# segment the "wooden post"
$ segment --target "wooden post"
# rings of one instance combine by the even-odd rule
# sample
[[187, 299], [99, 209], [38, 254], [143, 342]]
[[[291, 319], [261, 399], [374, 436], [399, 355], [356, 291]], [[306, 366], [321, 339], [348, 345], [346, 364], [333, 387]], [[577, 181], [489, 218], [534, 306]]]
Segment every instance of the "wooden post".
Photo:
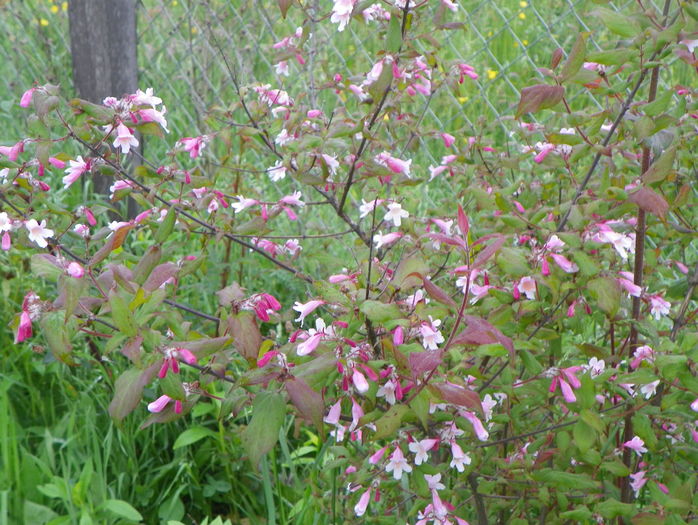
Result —
[[[136, 0], [70, 0], [68, 11], [74, 85], [79, 97], [95, 103], [101, 103], [106, 96], [120, 97], [126, 94], [135, 92], [137, 88], [137, 44], [136, 21]], [[94, 188], [98, 193], [107, 193], [113, 179], [103, 176], [94, 176]]]

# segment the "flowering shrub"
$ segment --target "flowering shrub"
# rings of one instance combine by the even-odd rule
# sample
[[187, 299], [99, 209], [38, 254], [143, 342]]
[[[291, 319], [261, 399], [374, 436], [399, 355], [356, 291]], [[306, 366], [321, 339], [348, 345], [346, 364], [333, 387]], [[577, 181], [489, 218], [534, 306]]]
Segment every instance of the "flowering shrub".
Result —
[[[2, 250], [44, 249], [31, 257], [35, 275], [57, 282], [57, 296], [44, 300], [29, 290], [11, 325], [17, 344], [42, 337], [55, 358], [71, 365], [80, 363], [78, 345], [87, 338], [120, 370], [109, 414], [119, 422], [143, 404], [150, 413], [142, 426], [184, 418], [199, 403], [216, 403], [224, 420], [242, 413], [249, 418], [236, 429], [252, 468], [275, 446], [287, 415], [314, 427], [324, 441], [318, 465], [339, 470], [345, 503], [332, 520], [399, 518], [413, 523], [596, 522], [617, 518], [639, 523], [685, 523], [695, 518], [698, 404], [696, 307], [695, 219], [687, 205], [695, 195], [696, 90], [680, 85], [663, 94], [657, 90], [665, 61], [672, 57], [695, 69], [696, 11], [688, 4], [664, 13], [643, 12], [627, 19], [601, 7], [595, 11], [612, 37], [606, 50], [591, 52], [582, 33], [571, 49], [555, 51], [538, 84], [524, 86], [506, 139], [499, 138], [494, 124], [478, 129], [437, 129], [419, 117], [439, 92], [457, 92], [480, 78], [475, 66], [441, 59], [437, 34], [459, 27], [448, 19], [458, 7], [454, 1], [371, 3], [335, 0], [324, 23], [377, 35], [386, 45], [367, 71], [333, 71], [322, 86], [317, 107], [301, 94], [270, 85], [239, 85], [235, 116], [246, 125], [213, 127], [206, 135], [179, 138], [167, 158], [130, 172], [124, 165], [142, 136], [168, 133], [165, 104], [149, 89], [98, 104], [63, 99], [55, 85], [32, 86], [19, 101], [30, 113], [30, 137], [0, 149]], [[251, 253], [283, 285], [306, 291], [295, 298], [249, 287], [257, 282], [229, 282], [217, 293], [218, 311], [206, 313], [178, 302], [179, 287], [202, 280], [214, 240], [234, 243]], [[109, 222], [99, 205], [62, 209], [62, 191], [97, 173], [114, 177], [111, 201], [131, 195], [143, 209], [134, 219]], [[201, 171], [197, 163], [207, 155], [230, 159], [235, 137], [268, 160], [250, 185]], [[292, 57], [303, 75], [305, 33], [302, 26], [275, 44], [277, 74], [287, 75]], [[579, 88], [594, 94], [607, 108], [573, 106], [568, 95]], [[181, 253], [181, 239], [205, 236], [200, 254]], [[420, 147], [437, 151], [442, 163], [426, 167]], [[144, 252], [132, 252], [133, 235], [148, 237], [152, 243]], [[320, 215], [330, 231], [311, 231]], [[285, 235], [297, 223], [309, 234]], [[318, 513], [331, 506], [318, 499]], [[77, 145], [82, 155], [65, 153]], [[293, 5], [280, 1], [284, 14]]]

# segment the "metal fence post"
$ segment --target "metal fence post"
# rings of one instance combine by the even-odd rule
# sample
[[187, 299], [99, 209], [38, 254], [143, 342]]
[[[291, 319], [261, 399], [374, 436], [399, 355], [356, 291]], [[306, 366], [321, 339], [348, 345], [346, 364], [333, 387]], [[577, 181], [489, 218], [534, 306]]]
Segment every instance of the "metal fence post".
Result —
[[[74, 85], [79, 97], [99, 104], [107, 96], [120, 97], [125, 94], [135, 92], [137, 88], [137, 68], [136, 0], [71, 0], [69, 4], [69, 27]], [[111, 180], [103, 176], [94, 176], [94, 189], [100, 193], [107, 193]]]

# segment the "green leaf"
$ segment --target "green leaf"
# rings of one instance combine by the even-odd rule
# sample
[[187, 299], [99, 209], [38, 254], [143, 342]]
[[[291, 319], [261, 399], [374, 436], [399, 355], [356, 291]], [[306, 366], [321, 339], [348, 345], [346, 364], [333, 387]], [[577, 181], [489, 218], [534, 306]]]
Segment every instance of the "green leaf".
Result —
[[593, 428], [580, 419], [573, 427], [573, 436], [576, 444], [580, 451], [583, 453], [590, 449], [596, 440], [596, 433]]
[[122, 420], [137, 407], [141, 400], [144, 387], [151, 381], [159, 368], [159, 362], [145, 370], [141, 370], [134, 368], [127, 370], [116, 380], [114, 388], [115, 393], [108, 409], [112, 418], [118, 422]]
[[242, 433], [241, 439], [253, 468], [257, 470], [260, 459], [273, 448], [279, 437], [279, 431], [283, 423], [286, 409], [286, 400], [279, 394], [268, 392], [259, 392], [253, 403], [253, 414], [250, 423]]
[[322, 429], [324, 410], [325, 408], [321, 394], [312, 389], [303, 379], [297, 377], [293, 377], [286, 381], [284, 385], [291, 401], [303, 418], [313, 424], [318, 430]]
[[400, 49], [402, 43], [401, 22], [402, 18], [394, 15], [390, 19], [387, 36], [387, 52], [391, 54], [397, 53]]
[[365, 300], [360, 307], [360, 311], [371, 321], [377, 323], [382, 323], [403, 317], [399, 307], [394, 303], [389, 304], [374, 300]]
[[598, 274], [600, 270], [596, 263], [584, 252], [580, 250], [577, 250], [572, 253], [572, 259], [578, 266], [582, 275], [589, 277]]
[[32, 274], [45, 278], [53, 280], [57, 280], [63, 273], [62, 269], [58, 264], [56, 257], [48, 254], [34, 254], [31, 258], [30, 265]]
[[613, 50], [601, 51], [588, 54], [587, 58], [588, 61], [610, 66], [615, 65], [623, 65], [630, 61], [634, 55], [632, 51], [627, 49], [615, 49]]
[[661, 181], [665, 179], [672, 169], [676, 154], [676, 149], [674, 146], [663, 152], [659, 158], [655, 160], [646, 172], [641, 176], [644, 183], [649, 184]]
[[173, 450], [174, 450], [188, 446], [206, 437], [211, 437], [215, 438], [217, 434], [209, 429], [199, 426], [190, 428], [181, 433], [177, 438], [173, 446]]
[[640, 108], [648, 117], [653, 117], [658, 115], [666, 111], [670, 104], [673, 99], [674, 93], [672, 90], [668, 90], [662, 94], [658, 97], [652, 102], [645, 105]]
[[143, 520], [142, 515], [131, 505], [125, 501], [116, 499], [110, 499], [104, 501], [101, 506], [106, 511], [116, 516], [133, 521], [139, 521]]
[[131, 338], [137, 334], [137, 327], [133, 319], [133, 315], [124, 299], [115, 293], [111, 293], [109, 298], [109, 302], [112, 310], [112, 320], [122, 333]]
[[168, 238], [172, 232], [174, 228], [176, 220], [177, 213], [174, 206], [171, 206], [167, 213], [167, 214], [155, 233], [154, 238], [157, 243], [164, 243]]
[[612, 498], [597, 505], [596, 508], [597, 512], [601, 514], [604, 518], [611, 519], [624, 516], [629, 516], [635, 512], [635, 506], [630, 504], [622, 503], [615, 499]]
[[46, 314], [42, 317], [39, 323], [43, 334], [54, 357], [58, 360], [68, 364], [73, 364], [71, 355], [72, 347], [70, 340], [69, 330], [71, 325], [65, 322], [64, 312], [54, 311]]
[[520, 277], [530, 275], [531, 271], [524, 253], [521, 249], [510, 247], [502, 247], [496, 257], [496, 263], [505, 275], [512, 277]]
[[560, 78], [560, 81], [563, 82], [569, 79], [577, 73], [584, 63], [586, 50], [585, 42], [588, 35], [588, 33], [579, 33], [574, 45], [563, 66]]
[[546, 483], [558, 489], [566, 490], [570, 489], [585, 490], [594, 490], [599, 488], [599, 484], [593, 480], [586, 474], [577, 474], [553, 470], [548, 468], [544, 468], [537, 472], [533, 472], [532, 476], [534, 480]]
[[396, 404], [391, 407], [385, 414], [376, 421], [376, 431], [373, 437], [376, 440], [392, 437], [400, 427], [402, 419], [409, 410], [409, 409], [406, 405]]
[[615, 279], [608, 277], [601, 277], [588, 282], [587, 288], [591, 294], [596, 300], [598, 307], [612, 318], [617, 312], [620, 305], [621, 293], [620, 287]]
[[606, 471], [617, 477], [627, 477], [631, 472], [628, 467], [618, 460], [613, 461], [605, 462], [601, 464], [601, 469]]
[[598, 8], [591, 13], [591, 14], [599, 17], [605, 26], [612, 32], [624, 38], [632, 38], [638, 35], [641, 30], [638, 24], [631, 18], [626, 15], [619, 13], [609, 9], [602, 8]]

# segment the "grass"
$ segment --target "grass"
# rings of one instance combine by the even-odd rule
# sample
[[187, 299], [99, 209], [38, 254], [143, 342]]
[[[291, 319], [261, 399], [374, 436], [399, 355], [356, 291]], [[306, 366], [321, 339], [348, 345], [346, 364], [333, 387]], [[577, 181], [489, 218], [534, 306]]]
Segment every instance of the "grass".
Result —
[[[247, 420], [244, 411], [234, 419], [218, 419], [214, 404], [200, 406], [186, 421], [137, 429], [146, 412], [142, 407], [118, 428], [106, 414], [115, 378], [76, 341], [80, 367], [67, 368], [33, 345], [13, 346], [9, 329], [0, 332], [1, 365], [0, 370], [0, 525], [19, 523], [128, 523], [116, 513], [101, 509], [106, 500], [124, 500], [140, 512], [146, 523], [192, 522], [222, 514], [237, 523], [328, 523], [343, 519], [341, 465], [333, 456], [332, 444], [304, 430], [298, 433], [291, 418], [281, 433], [280, 446], [264, 459], [258, 472], [250, 471], [234, 428]], [[226, 108], [234, 103], [236, 95], [211, 33], [229, 56], [244, 85], [253, 81], [285, 83], [294, 96], [307, 88], [272, 76], [270, 45], [295, 29], [298, 20], [281, 21], [273, 2], [176, 1], [142, 1], [139, 30], [142, 88], [152, 86], [167, 105], [172, 133], [162, 142], [149, 141], [146, 154], [155, 160], [178, 138], [206, 131], [208, 107], [215, 105]], [[461, 1], [466, 28], [450, 31], [445, 47], [449, 59], [470, 62], [482, 76], [453, 92], [443, 89], [426, 110], [425, 125], [466, 135], [479, 134], [481, 122], [495, 123], [490, 139], [502, 145], [507, 124], [496, 119], [519, 100], [517, 90], [539, 78], [533, 69], [547, 65], [551, 54], [558, 45], [568, 50], [581, 21], [572, 13], [586, 13], [594, 4], [588, 1], [497, 2], [493, 1]], [[59, 83], [70, 92], [71, 87], [66, 14], [60, 2], [31, 0], [0, 3], [0, 30], [9, 37], [0, 40], [0, 86], [5, 94], [0, 102], [0, 118], [4, 123], [0, 145], [21, 139], [25, 114], [17, 105], [21, 93], [35, 81]], [[327, 45], [334, 28], [325, 23], [314, 27], [316, 82], [322, 83], [338, 70], [367, 71], [382, 44], [361, 41], [358, 19], [331, 45]], [[26, 290], [32, 288], [46, 298], [52, 295], [30, 273], [26, 256], [17, 250], [0, 254], [0, 310], [3, 322], [10, 322]], [[306, 288], [286, 280], [272, 265], [234, 249], [231, 265], [240, 281], [283, 298], [302, 297]], [[220, 261], [226, 260], [226, 243], [216, 244], [200, 280], [186, 279], [179, 287], [181, 301], [212, 313], [218, 304], [214, 292], [222, 286]], [[341, 243], [344, 253], [336, 256], [339, 242], [330, 240], [311, 241], [328, 252], [328, 259], [314, 264], [352, 263], [353, 245]], [[435, 139], [416, 152], [415, 165], [426, 167], [444, 153]], [[190, 425], [208, 430], [205, 437], [187, 446], [172, 448]], [[237, 163], [264, 169], [272, 163], [256, 152], [239, 152]], [[199, 253], [203, 235], [173, 240], [184, 253]], [[446, 190], [425, 185], [420, 206], [435, 206]], [[135, 259], [150, 243], [149, 233], [140, 231], [128, 247]], [[91, 200], [87, 194], [73, 188], [65, 195], [68, 208]], [[319, 212], [307, 230], [325, 232], [331, 225], [328, 214]], [[268, 191], [265, 181], [245, 177], [243, 191]], [[686, 68], [672, 69], [667, 84], [687, 83]], [[328, 95], [317, 103], [331, 110], [335, 100]], [[221, 177], [230, 175], [205, 164], [203, 170]], [[417, 99], [413, 111], [417, 114], [424, 109], [425, 100]], [[554, 29], [553, 38], [541, 27], [544, 21]], [[291, 185], [271, 189], [281, 196]], [[330, 498], [319, 487], [332, 487]], [[321, 508], [321, 502], [330, 500], [332, 508]]]

